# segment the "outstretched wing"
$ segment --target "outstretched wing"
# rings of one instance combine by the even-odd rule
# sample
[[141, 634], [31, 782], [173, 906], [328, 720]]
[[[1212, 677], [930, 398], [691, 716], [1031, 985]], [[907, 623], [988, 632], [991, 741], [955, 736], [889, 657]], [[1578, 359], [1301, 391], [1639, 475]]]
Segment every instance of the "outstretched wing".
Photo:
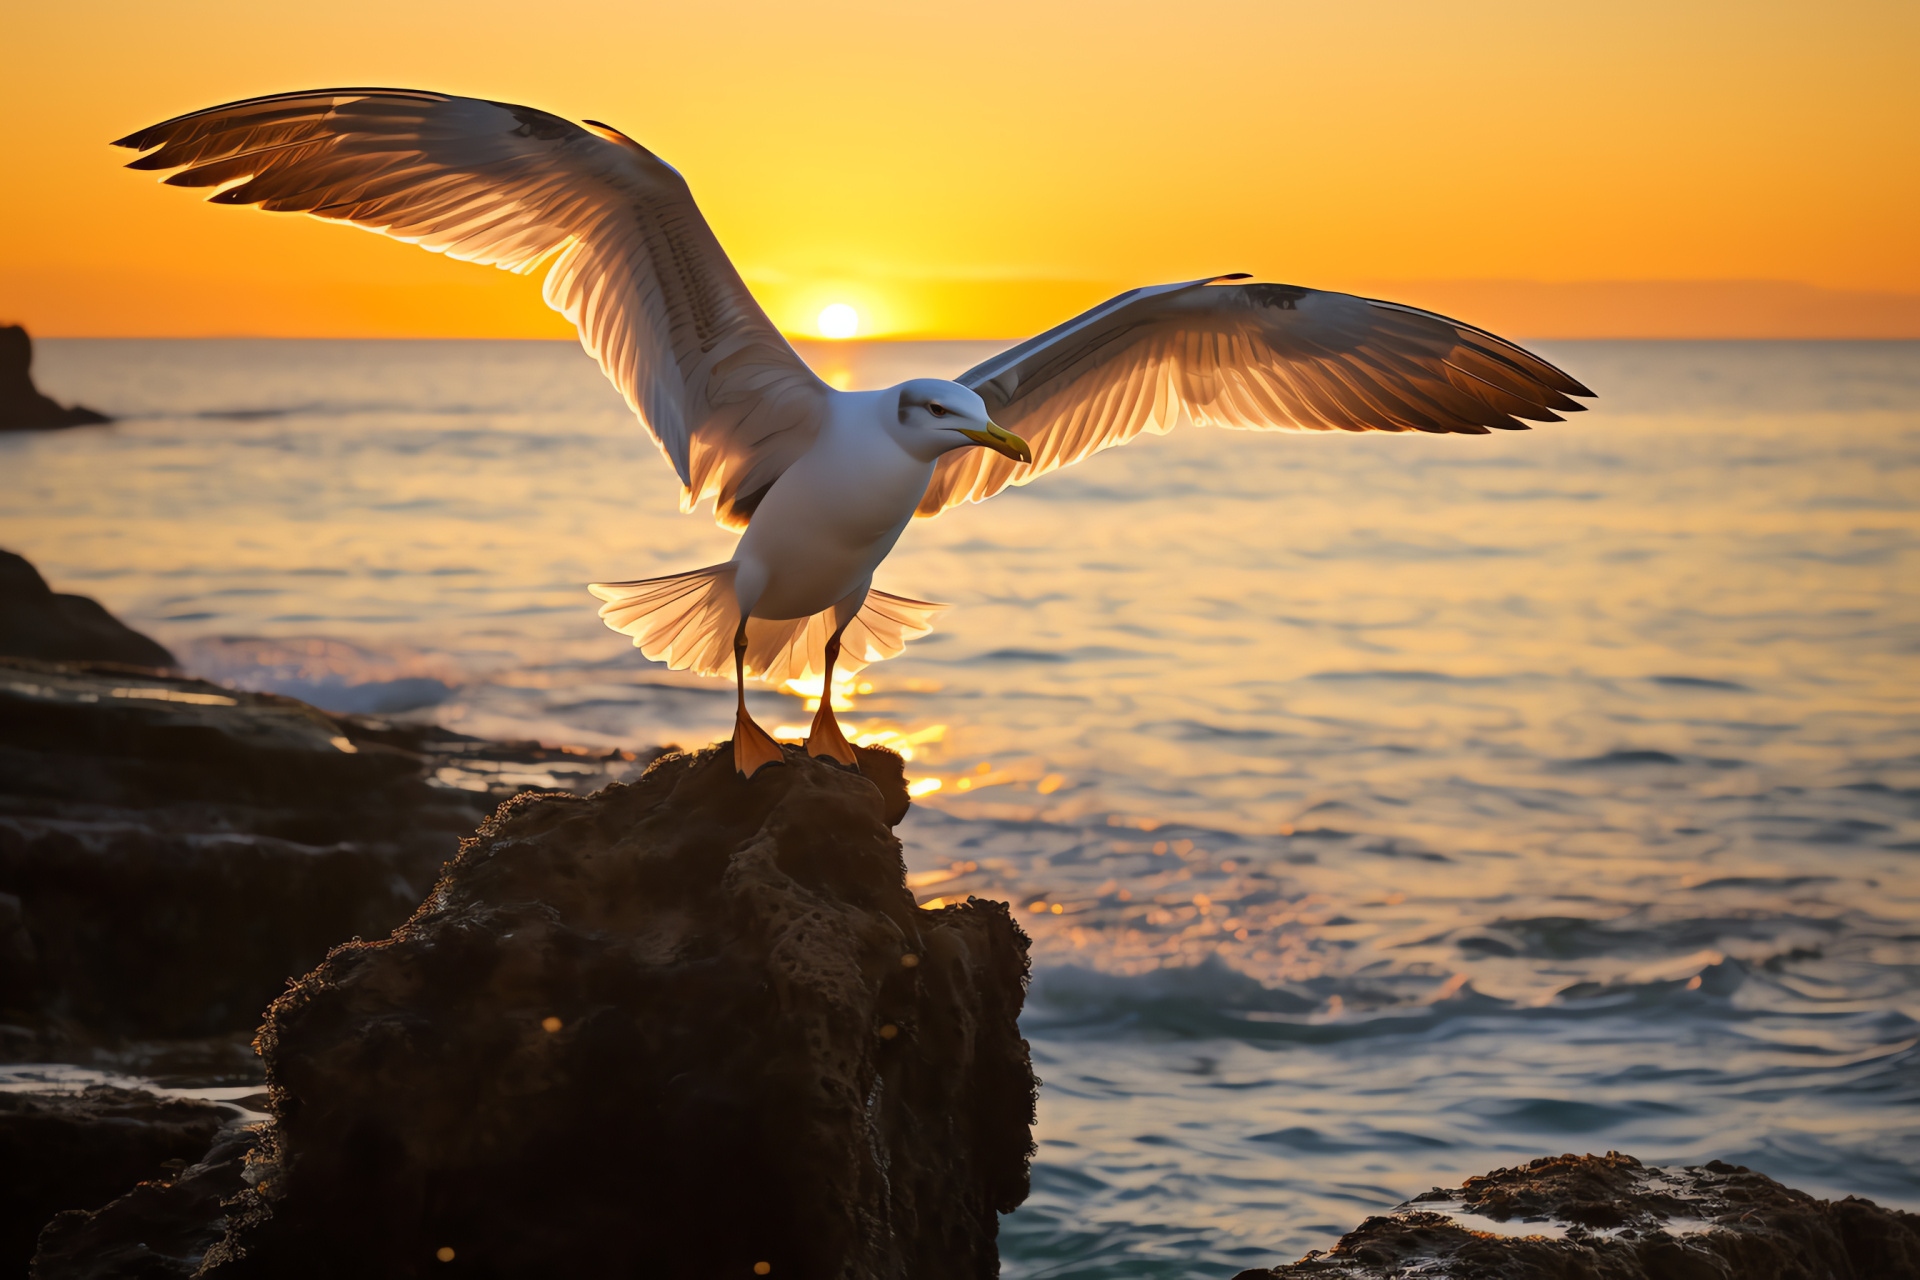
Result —
[[1202, 280], [1132, 290], [961, 374], [958, 381], [980, 393], [995, 421], [1029, 441], [1035, 461], [1025, 464], [983, 448], [944, 454], [916, 514], [930, 517], [963, 502], [978, 501], [1148, 432], [1164, 434], [1181, 422], [1254, 430], [1326, 430], [1461, 433], [1527, 429], [1521, 420], [1550, 421], [1585, 407], [1567, 397], [1594, 394], [1579, 383], [1516, 345], [1457, 321], [1397, 304], [1283, 285]]
[[683, 510], [711, 497], [720, 524], [742, 528], [767, 486], [812, 443], [826, 391], [758, 306], [709, 229], [680, 174], [641, 146], [606, 126], [585, 127], [527, 107], [409, 90], [334, 89], [260, 97], [193, 113], [134, 133], [115, 144], [147, 152], [128, 167], [172, 172], [169, 185], [218, 188], [212, 203], [251, 205], [348, 223], [457, 258], [527, 274], [549, 262], [544, 299], [577, 325], [582, 341], [652, 434], [683, 482]]

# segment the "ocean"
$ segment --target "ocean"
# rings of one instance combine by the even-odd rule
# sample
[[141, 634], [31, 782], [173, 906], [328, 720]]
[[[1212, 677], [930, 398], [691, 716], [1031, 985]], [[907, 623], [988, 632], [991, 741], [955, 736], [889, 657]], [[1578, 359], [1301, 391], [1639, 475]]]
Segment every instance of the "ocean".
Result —
[[[1461, 437], [1173, 432], [911, 528], [877, 579], [889, 591], [952, 603], [935, 633], [847, 686], [848, 730], [905, 748], [920, 797], [900, 832], [919, 899], [1005, 898], [1034, 939], [1035, 972], [1024, 1023], [1043, 1080], [1032, 1199], [1003, 1222], [1004, 1274], [1014, 1278], [1209, 1277], [1293, 1258], [1428, 1187], [1547, 1154], [1621, 1149], [1653, 1163], [1730, 1159], [1812, 1192], [1920, 1206], [1920, 343], [1559, 342], [1537, 348], [1600, 393], [1595, 410], [1524, 433]], [[726, 559], [732, 536], [679, 508], [673, 473], [587, 357], [568, 343], [42, 340], [35, 375], [49, 393], [115, 414], [115, 426], [0, 437], [0, 543], [174, 649], [197, 674], [342, 710], [431, 718], [470, 733], [584, 745], [706, 744], [730, 733], [730, 686], [663, 671], [599, 624], [584, 582], [656, 575]], [[804, 348], [829, 381], [852, 388], [959, 371], [995, 343], [847, 343]], [[803, 695], [757, 694], [761, 723], [803, 731]]]

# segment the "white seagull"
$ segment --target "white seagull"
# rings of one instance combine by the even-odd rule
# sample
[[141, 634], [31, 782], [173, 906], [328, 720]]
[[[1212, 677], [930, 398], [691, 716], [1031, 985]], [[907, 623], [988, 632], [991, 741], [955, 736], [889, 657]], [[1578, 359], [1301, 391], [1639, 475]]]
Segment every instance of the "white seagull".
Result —
[[984, 499], [1147, 432], [1163, 434], [1182, 422], [1254, 430], [1413, 431], [1480, 434], [1558, 419], [1592, 391], [1536, 356], [1485, 331], [1408, 306], [1227, 275], [1128, 291], [949, 380], [915, 379], [882, 391], [838, 392], [820, 381], [768, 319], [724, 253], [677, 171], [617, 129], [510, 104], [406, 89], [330, 89], [258, 97], [174, 118], [117, 141], [144, 153], [129, 168], [170, 171], [168, 185], [219, 188], [209, 200], [344, 222], [441, 253], [525, 274], [549, 263], [543, 297], [567, 318], [679, 474], [683, 512], [711, 499], [717, 522], [742, 534], [730, 561], [667, 577], [592, 585], [603, 618], [655, 661], [737, 681], [734, 763], [745, 776], [782, 759], [780, 746], [748, 716], [743, 689], [748, 674], [773, 683], [818, 675], [825, 681], [807, 752], [858, 765], [832, 711], [833, 673], [897, 655], [942, 606], [876, 591], [871, 578], [911, 519]]

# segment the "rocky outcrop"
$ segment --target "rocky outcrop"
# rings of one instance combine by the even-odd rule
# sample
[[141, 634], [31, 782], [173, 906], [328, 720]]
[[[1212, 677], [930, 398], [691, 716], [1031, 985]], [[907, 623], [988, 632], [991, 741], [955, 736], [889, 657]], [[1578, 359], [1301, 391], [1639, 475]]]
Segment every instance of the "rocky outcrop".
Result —
[[77, 1095], [0, 1093], [0, 1275], [23, 1275], [42, 1225], [59, 1210], [101, 1205], [144, 1179], [164, 1176], [169, 1161], [185, 1164], [200, 1160], [219, 1130], [238, 1115], [233, 1109], [202, 1102], [160, 1098], [145, 1091], [98, 1086]]
[[150, 670], [0, 659], [0, 1057], [45, 1059], [126, 1042], [251, 1035], [269, 1002], [338, 942], [384, 935], [411, 913], [465, 835], [503, 800], [531, 785], [589, 790], [637, 769], [632, 753], [581, 754], [532, 744], [490, 743], [434, 728], [328, 715], [293, 699], [247, 693]]
[[100, 1209], [61, 1211], [41, 1232], [31, 1271], [32, 1280], [171, 1280], [193, 1276], [211, 1247], [223, 1238], [229, 1225], [223, 1203], [245, 1190], [245, 1160], [258, 1144], [258, 1131], [254, 1127], [238, 1126], [221, 1130], [210, 1149], [197, 1162], [136, 1185]]
[[83, 597], [54, 595], [27, 561], [0, 552], [0, 656], [0, 698], [0, 1058], [60, 1058], [111, 1050], [125, 1069], [230, 1070], [254, 1065], [246, 1044], [272, 998], [341, 940], [384, 935], [410, 914], [465, 835], [501, 802], [529, 788], [588, 791], [636, 772], [645, 760], [625, 751], [589, 753], [531, 743], [488, 742], [429, 726], [325, 713], [291, 698], [238, 691], [171, 673], [172, 655]]
[[150, 638], [124, 625], [97, 602], [85, 596], [54, 593], [31, 563], [12, 552], [0, 551], [0, 655], [58, 661], [108, 662], [169, 669], [177, 664], [172, 654]]
[[0, 430], [42, 429], [101, 424], [112, 421], [107, 416], [81, 406], [64, 407], [38, 391], [31, 379], [31, 340], [25, 328], [18, 325], [0, 326]]
[[343, 945], [275, 1003], [260, 1037], [274, 1116], [227, 1238], [208, 1255], [210, 1277], [414, 1277], [453, 1260], [479, 1274], [608, 1276], [970, 1279], [997, 1274], [996, 1219], [1026, 1196], [1035, 1083], [1016, 1023], [1026, 979], [1026, 941], [1004, 904], [976, 901], [927, 912], [914, 906], [891, 825], [907, 811], [898, 756], [863, 749], [860, 774], [789, 750], [786, 765], [743, 781], [725, 748], [662, 758], [637, 781], [589, 796], [525, 795], [506, 806], [468, 842], [419, 912], [388, 939]]
[[1434, 1189], [1385, 1216], [1369, 1218], [1328, 1252], [1314, 1252], [1295, 1264], [1242, 1272], [1234, 1280], [1379, 1280], [1416, 1275], [1461, 1280], [1913, 1280], [1920, 1275], [1920, 1217], [1851, 1197], [1837, 1202], [1821, 1201], [1748, 1169], [1715, 1161], [1699, 1168], [1651, 1168], [1617, 1152], [1602, 1157], [1565, 1155], [1473, 1178], [1456, 1190]]

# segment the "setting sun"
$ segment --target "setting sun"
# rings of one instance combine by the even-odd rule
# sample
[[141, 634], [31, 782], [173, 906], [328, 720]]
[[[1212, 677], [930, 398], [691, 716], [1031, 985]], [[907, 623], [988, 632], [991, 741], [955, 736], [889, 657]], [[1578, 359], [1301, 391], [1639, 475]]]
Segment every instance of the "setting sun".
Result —
[[827, 339], [850, 339], [858, 333], [860, 325], [859, 315], [852, 306], [842, 303], [836, 303], [826, 307], [819, 313], [816, 323], [819, 333]]
[[[471, 0], [452, 25], [434, 0], [345, 0], [318, 29], [295, 10], [211, 0], [183, 25], [127, 0], [15, 7], [7, 47], [21, 50], [0, 85], [9, 120], [7, 171], [33, 175], [34, 197], [0, 204], [0, 302], [39, 336], [574, 337], [570, 324], [544, 307], [538, 282], [288, 215], [268, 219], [200, 208], [105, 144], [140, 126], [217, 103], [320, 84], [395, 84], [513, 102], [560, 115], [607, 120], [679, 169], [739, 274], [785, 333], [829, 337], [817, 318], [830, 303], [856, 308], [859, 338], [1025, 338], [1133, 286], [1226, 272], [1394, 299], [1520, 337], [1896, 337], [1920, 334], [1920, 252], [1911, 233], [1920, 169], [1884, 162], [1912, 132], [1914, 5], [1893, 0], [1842, 0], [1834, 6], [1629, 3], [1519, 7], [1487, 0], [1443, 8], [1401, 0], [1354, 6], [1209, 0], [1176, 20], [1163, 5], [1117, 5], [1093, 21], [1075, 4], [987, 1], [970, 12], [984, 30], [1027, 30], [1028, 38], [975, 68], [966, 103], [902, 105], [889, 78], [866, 73], [893, 53], [950, 37], [942, 7], [797, 6], [738, 0], [707, 10], [567, 0], [504, 44], [495, 33], [523, 15], [501, 0]], [[1554, 200], [1522, 201], [1413, 127], [1444, 97], [1464, 120], [1500, 120], [1502, 154], [1555, 156]], [[1225, 32], [1237, 50], [1313, 49], [1278, 103], [1264, 77], [1221, 74], [1215, 62]], [[632, 71], [630, 49], [711, 39], [716, 23], [729, 33], [725, 108], [709, 107], [716, 71], [700, 58]], [[1143, 154], [1159, 149], [1214, 183], [1199, 205], [1177, 183], [1114, 187]], [[988, 180], [931, 194], [915, 176], [924, 156], [994, 156]], [[840, 88], [831, 112], [786, 109], [828, 82]], [[1426, 215], [1409, 217], [1401, 199], [1411, 184], [1431, 194]], [[1257, 138], [1195, 122], [1266, 119]], [[1367, 83], [1365, 109], [1316, 109]], [[69, 92], [74, 65], [90, 67], [89, 94]], [[1115, 94], [1113, 85], [1151, 83], [1157, 94]]]

